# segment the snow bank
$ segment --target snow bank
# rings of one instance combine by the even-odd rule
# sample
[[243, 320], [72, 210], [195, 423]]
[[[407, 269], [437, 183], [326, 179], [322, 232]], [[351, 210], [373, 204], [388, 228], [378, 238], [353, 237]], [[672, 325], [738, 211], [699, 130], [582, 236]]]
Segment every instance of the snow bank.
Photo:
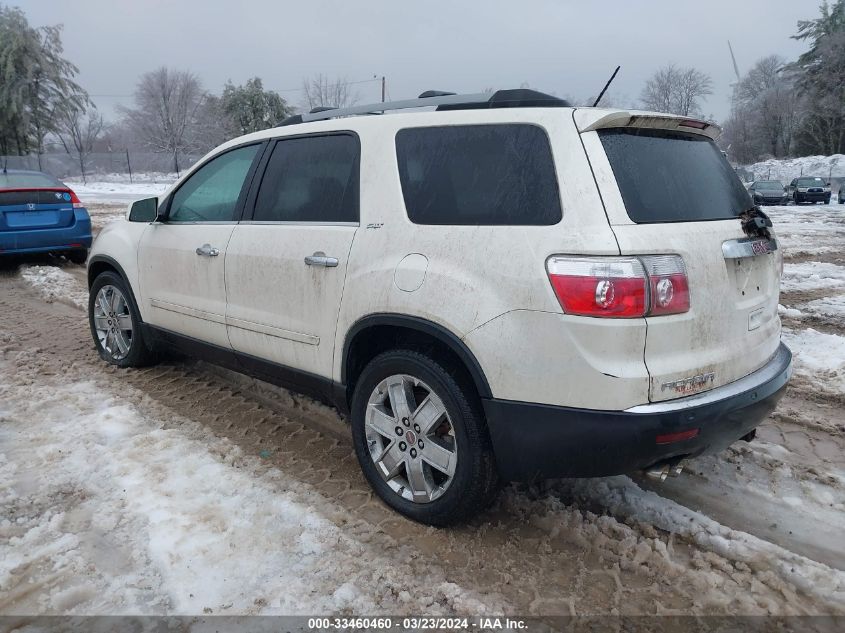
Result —
[[20, 274], [22, 278], [33, 286], [47, 301], [59, 301], [86, 310], [88, 305], [88, 290], [80, 279], [56, 266], [37, 266], [25, 265], [20, 268]]
[[845, 177], [845, 155], [837, 154], [830, 156], [810, 156], [788, 159], [768, 159], [742, 168], [755, 173], [755, 179], [766, 179], [779, 180], [785, 184], [789, 183], [792, 179], [801, 176], [817, 176], [827, 179], [830, 173], [833, 177]]

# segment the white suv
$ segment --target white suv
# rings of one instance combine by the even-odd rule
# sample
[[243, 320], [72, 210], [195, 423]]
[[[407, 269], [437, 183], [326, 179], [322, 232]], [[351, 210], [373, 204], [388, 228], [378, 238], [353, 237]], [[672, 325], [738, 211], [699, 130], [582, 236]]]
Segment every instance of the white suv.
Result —
[[323, 111], [292, 117], [279, 127], [232, 140], [208, 154], [162, 198], [135, 202], [125, 220], [108, 224], [96, 239], [89, 261], [91, 331], [102, 358], [123, 368], [148, 363], [170, 346], [333, 403], [351, 420], [355, 451], [368, 481], [384, 501], [412, 519], [439, 526], [466, 519], [491, 503], [501, 481], [611, 475], [645, 468], [665, 477], [685, 458], [717, 450], [753, 432], [782, 396], [791, 371], [791, 354], [781, 343], [777, 307], [782, 257], [767, 218], [757, 210], [712, 138], [719, 131], [712, 124], [670, 115], [575, 107], [540, 92], [517, 90], [478, 95], [427, 94], [416, 100]]

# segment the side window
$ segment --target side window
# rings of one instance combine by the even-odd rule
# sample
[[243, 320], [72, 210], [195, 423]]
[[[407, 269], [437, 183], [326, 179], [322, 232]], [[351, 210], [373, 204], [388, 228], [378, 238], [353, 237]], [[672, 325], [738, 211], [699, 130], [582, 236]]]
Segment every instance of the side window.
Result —
[[396, 135], [396, 146], [400, 179], [409, 220], [417, 224], [446, 225], [552, 225], [560, 221], [562, 216], [558, 186], [548, 138], [542, 128], [527, 124], [496, 124], [402, 129]]
[[359, 217], [359, 145], [357, 137], [347, 134], [294, 138], [277, 142], [270, 158], [257, 195], [253, 220], [260, 221], [358, 222]]
[[230, 221], [234, 219], [234, 211], [246, 177], [260, 145], [256, 144], [229, 151], [209, 161], [187, 179], [173, 195], [168, 220], [168, 223]]

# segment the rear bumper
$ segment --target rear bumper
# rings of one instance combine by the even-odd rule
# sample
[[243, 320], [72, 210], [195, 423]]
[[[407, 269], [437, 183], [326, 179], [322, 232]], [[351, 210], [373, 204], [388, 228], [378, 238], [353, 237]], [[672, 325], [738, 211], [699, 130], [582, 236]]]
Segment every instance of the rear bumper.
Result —
[[46, 252], [82, 248], [90, 248], [92, 241], [92, 234], [90, 218], [85, 209], [76, 209], [74, 215], [74, 221], [70, 226], [53, 228], [47, 228], [16, 230], [3, 230], [0, 234], [0, 255]]
[[[776, 354], [764, 367], [733, 383], [699, 394], [670, 401], [638, 406], [622, 411], [597, 411], [485, 398], [483, 403], [500, 473], [503, 479], [510, 481], [532, 481], [546, 478], [608, 476], [640, 470], [668, 459], [696, 456], [723, 449], [748, 433], [769, 415], [783, 395], [792, 371], [792, 354], [782, 343]], [[657, 437], [698, 428], [698, 433], [694, 438], [658, 445]]]

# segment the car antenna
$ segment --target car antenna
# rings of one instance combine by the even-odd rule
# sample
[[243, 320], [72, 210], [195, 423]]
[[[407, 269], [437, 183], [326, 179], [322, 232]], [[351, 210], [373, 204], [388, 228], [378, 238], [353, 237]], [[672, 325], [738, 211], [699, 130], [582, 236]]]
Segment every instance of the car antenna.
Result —
[[596, 99], [592, 106], [592, 107], [596, 107], [619, 71], [621, 67], [618, 65]]

